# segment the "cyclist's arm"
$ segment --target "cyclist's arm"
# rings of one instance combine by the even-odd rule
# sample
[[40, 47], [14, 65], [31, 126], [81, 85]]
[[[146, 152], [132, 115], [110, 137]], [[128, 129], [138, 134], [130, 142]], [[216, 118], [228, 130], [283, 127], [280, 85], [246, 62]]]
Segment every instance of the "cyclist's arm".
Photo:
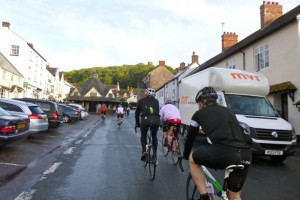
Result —
[[190, 124], [189, 129], [186, 140], [185, 142], [183, 155], [185, 159], [189, 159], [188, 158], [191, 152], [191, 148], [192, 149], [195, 138], [197, 135], [199, 128], [200, 127], [195, 127], [191, 125]]
[[136, 125], [140, 125], [140, 104], [138, 101], [137, 107], [135, 113], [135, 117]]

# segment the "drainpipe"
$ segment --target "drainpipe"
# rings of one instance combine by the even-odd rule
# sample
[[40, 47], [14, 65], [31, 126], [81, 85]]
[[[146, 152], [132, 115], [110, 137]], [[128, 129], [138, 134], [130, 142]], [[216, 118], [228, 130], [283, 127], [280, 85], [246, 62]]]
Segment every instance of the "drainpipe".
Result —
[[243, 70], [246, 70], [245, 65], [245, 52], [244, 52], [240, 50], [240, 51], [243, 55]]

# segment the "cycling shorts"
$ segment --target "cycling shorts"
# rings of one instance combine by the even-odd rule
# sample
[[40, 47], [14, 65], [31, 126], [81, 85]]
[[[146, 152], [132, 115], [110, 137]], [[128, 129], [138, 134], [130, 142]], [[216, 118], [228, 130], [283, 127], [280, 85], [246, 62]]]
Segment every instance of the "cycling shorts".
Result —
[[250, 149], [236, 149], [219, 145], [202, 144], [194, 150], [192, 154], [193, 159], [196, 164], [203, 165], [208, 168], [217, 169], [223, 170], [230, 165], [239, 165], [241, 164], [245, 166], [244, 169], [237, 169], [230, 173], [228, 187], [229, 191], [237, 192], [241, 190], [246, 179], [248, 173], [248, 169], [252, 162], [252, 153]]
[[106, 115], [106, 111], [101, 111], [101, 114]]
[[117, 114], [117, 118], [120, 118], [118, 117], [123, 118], [123, 114]]

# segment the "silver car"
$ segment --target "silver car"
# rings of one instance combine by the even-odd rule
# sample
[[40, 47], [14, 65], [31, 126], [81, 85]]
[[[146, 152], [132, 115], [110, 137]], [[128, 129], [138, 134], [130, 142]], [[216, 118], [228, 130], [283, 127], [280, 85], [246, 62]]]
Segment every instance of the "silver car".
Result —
[[49, 126], [48, 121], [47, 115], [43, 112], [39, 106], [35, 104], [22, 101], [14, 100], [10, 99], [0, 98], [0, 107], [1, 107], [8, 112], [13, 115], [17, 115], [27, 117], [30, 119], [30, 124], [29, 131], [31, 135], [33, 134], [47, 131]]

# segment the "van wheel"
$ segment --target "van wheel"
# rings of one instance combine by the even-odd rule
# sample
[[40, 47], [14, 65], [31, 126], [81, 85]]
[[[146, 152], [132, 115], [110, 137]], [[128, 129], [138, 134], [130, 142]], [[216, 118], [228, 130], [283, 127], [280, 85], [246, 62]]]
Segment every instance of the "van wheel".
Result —
[[288, 156], [270, 156], [271, 159], [273, 163], [280, 163], [284, 161], [287, 157]]

